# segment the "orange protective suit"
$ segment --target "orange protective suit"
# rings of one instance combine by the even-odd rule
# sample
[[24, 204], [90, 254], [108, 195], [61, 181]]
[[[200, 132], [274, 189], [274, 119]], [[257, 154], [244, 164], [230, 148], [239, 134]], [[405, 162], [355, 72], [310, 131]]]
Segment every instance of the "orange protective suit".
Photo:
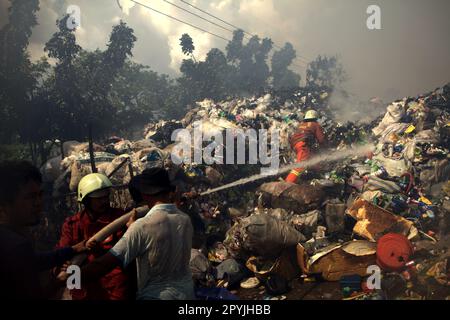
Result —
[[[325, 142], [325, 136], [322, 128], [318, 122], [314, 121], [306, 121], [301, 123], [296, 133], [290, 138], [290, 142], [291, 146], [297, 154], [297, 163], [307, 160], [312, 156], [311, 148], [313, 144], [317, 141], [322, 146]], [[300, 175], [305, 171], [305, 168], [300, 167], [291, 171], [286, 180], [288, 182], [295, 183]]]

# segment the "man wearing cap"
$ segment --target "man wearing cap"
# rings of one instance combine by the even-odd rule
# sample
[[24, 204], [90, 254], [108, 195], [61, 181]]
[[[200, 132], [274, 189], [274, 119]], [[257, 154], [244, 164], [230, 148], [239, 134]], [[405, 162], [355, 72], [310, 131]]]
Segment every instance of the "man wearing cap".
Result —
[[189, 216], [176, 207], [174, 193], [175, 189], [171, 183], [167, 171], [161, 168], [154, 168], [146, 171], [135, 179], [134, 184], [139, 190], [144, 203], [151, 209], [146, 216], [131, 224], [125, 234], [119, 241], [107, 254], [81, 269], [82, 281], [88, 281], [102, 276], [117, 266], [125, 268], [136, 259], [137, 271], [137, 300], [190, 300], [195, 298], [192, 277], [189, 266], [192, 243], [193, 228]]
[[[323, 130], [321, 126], [317, 121], [319, 116], [316, 110], [309, 110], [306, 114], [303, 121], [300, 125], [298, 129], [295, 134], [290, 137], [290, 145], [295, 151], [297, 155], [297, 162], [307, 161], [311, 156], [311, 150], [313, 146], [316, 142], [323, 146], [325, 142], [325, 136]], [[292, 170], [286, 179], [287, 182], [296, 183], [298, 178], [305, 170], [305, 168], [297, 168]]]
[[[100, 230], [124, 214], [123, 210], [110, 207], [110, 191], [112, 184], [108, 178], [102, 174], [94, 173], [86, 176], [82, 178], [78, 186], [78, 201], [84, 205], [84, 209], [73, 216], [67, 218], [62, 228], [61, 237], [57, 248], [69, 246], [84, 240], [87, 241]], [[127, 272], [125, 272], [120, 268], [115, 268], [101, 278], [91, 282], [83, 284], [81, 289], [75, 289], [70, 292], [73, 300], [123, 300], [128, 299], [133, 296], [132, 282]], [[92, 261], [96, 258], [101, 256], [114, 246], [124, 233], [125, 229], [108, 237], [103, 243], [97, 244], [88, 257], [86, 261]]]

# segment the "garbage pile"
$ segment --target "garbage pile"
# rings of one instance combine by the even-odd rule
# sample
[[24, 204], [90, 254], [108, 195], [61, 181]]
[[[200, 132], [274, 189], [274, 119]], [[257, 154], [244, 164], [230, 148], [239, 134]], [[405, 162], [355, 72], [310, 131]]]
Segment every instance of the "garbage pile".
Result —
[[[94, 147], [95, 161], [99, 172], [109, 175], [115, 185], [126, 185], [132, 176], [151, 166], [165, 166], [180, 192], [194, 191], [198, 193], [260, 172], [261, 165], [207, 165], [199, 163], [176, 165], [169, 159], [173, 148], [172, 133], [181, 127], [192, 131], [197, 121], [202, 121], [204, 131], [221, 133], [226, 129], [278, 129], [281, 133], [281, 166], [295, 162], [288, 140], [289, 135], [293, 133], [307, 110], [312, 108], [318, 111], [331, 149], [340, 150], [363, 144], [374, 144], [376, 151], [366, 156], [353, 156], [340, 161], [320, 164], [320, 169], [308, 169], [297, 185], [281, 181], [275, 177], [225, 190], [188, 201], [183, 210], [191, 215], [196, 233], [191, 259], [192, 273], [198, 289], [197, 296], [210, 299], [294, 299], [299, 297], [298, 293], [311, 285], [333, 284], [339, 289], [325, 298], [340, 299], [450, 299], [450, 259], [450, 164], [449, 159], [450, 139], [450, 84], [427, 94], [396, 101], [389, 105], [384, 115], [370, 123], [338, 123], [333, 118], [329, 92], [301, 90], [282, 97], [270, 93], [260, 97], [235, 99], [218, 103], [210, 100], [202, 101], [180, 121], [163, 121], [147, 125], [143, 133], [144, 140], [134, 142], [116, 137]], [[91, 171], [87, 144], [73, 142], [64, 144], [64, 158], [61, 162], [50, 160], [43, 169], [46, 180], [52, 184], [54, 195], [74, 192], [79, 179]]]
[[[328, 118], [326, 102], [314, 106], [325, 114], [322, 121], [335, 149], [345, 148], [353, 144], [375, 141], [375, 153], [363, 158], [356, 157], [335, 163], [328, 171], [326, 163], [313, 179], [303, 176], [299, 185], [273, 181], [262, 184], [249, 202], [235, 203], [228, 193], [224, 198], [229, 207], [221, 210], [234, 225], [227, 230], [224, 241], [216, 241], [204, 251], [205, 270], [221, 269], [231, 265], [228, 276], [222, 279], [223, 271], [217, 275], [215, 286], [224, 286], [242, 297], [253, 299], [282, 299], [295, 294], [289, 287], [295, 279], [303, 284], [310, 283], [335, 282], [340, 288], [339, 294], [329, 297], [336, 299], [442, 299], [450, 297], [448, 278], [449, 200], [449, 171], [448, 148], [450, 92], [448, 86], [426, 95], [401, 100], [390, 104], [385, 115], [371, 124], [358, 127], [353, 124], [338, 125]], [[206, 117], [213, 120], [233, 117], [237, 104], [226, 105], [204, 101], [194, 117], [203, 117], [202, 109], [210, 110]], [[290, 133], [289, 120], [297, 125], [295, 117], [280, 117], [255, 103], [255, 108], [245, 112], [248, 117], [258, 119], [260, 109], [265, 111], [262, 117], [273, 117], [272, 123]], [[291, 103], [293, 114], [299, 114], [304, 110], [301, 104]], [[251, 188], [247, 187], [235, 191], [242, 195]], [[200, 275], [197, 280], [204, 285], [208, 285]], [[192, 260], [193, 269], [197, 268], [196, 261]], [[375, 278], [379, 273], [379, 285]], [[326, 126], [327, 121], [333, 125]]]

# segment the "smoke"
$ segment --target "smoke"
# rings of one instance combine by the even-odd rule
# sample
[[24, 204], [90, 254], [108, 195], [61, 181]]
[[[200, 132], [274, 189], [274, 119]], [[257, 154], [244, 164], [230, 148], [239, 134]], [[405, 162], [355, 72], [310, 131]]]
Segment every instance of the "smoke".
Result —
[[231, 183], [205, 192], [200, 195], [204, 196], [235, 187], [243, 185], [263, 179], [272, 176], [277, 176], [288, 172], [296, 168], [300, 167], [307, 168], [315, 166], [320, 163], [332, 162], [340, 160], [346, 158], [365, 155], [373, 151], [375, 147], [371, 144], [366, 144], [364, 145], [355, 147], [347, 149], [340, 150], [330, 153], [322, 154], [312, 158], [309, 160], [301, 162], [301, 164], [297, 163], [286, 166], [270, 174], [265, 173], [256, 175], [236, 181]]
[[[291, 69], [304, 75], [306, 61], [310, 61], [320, 54], [340, 56], [349, 78], [346, 89], [366, 99], [373, 96], [379, 96], [386, 102], [434, 89], [449, 81], [450, 67], [450, 44], [448, 40], [450, 1], [446, 0], [347, 0], [343, 1], [327, 0], [186, 0], [260, 37], [270, 37], [281, 47], [288, 41], [293, 44], [299, 57]], [[216, 47], [224, 51], [226, 42], [135, 5], [127, 16], [118, 6], [116, 0], [40, 0], [39, 24], [33, 31], [29, 47], [32, 60], [42, 57], [44, 45], [56, 30], [55, 22], [65, 11], [69, 4], [80, 6], [83, 30], [77, 31], [77, 41], [86, 50], [104, 49], [113, 25], [122, 19], [134, 29], [138, 40], [133, 51], [135, 61], [148, 65], [154, 70], [176, 76], [184, 56], [179, 47], [179, 39], [183, 33], [189, 33], [193, 38], [196, 46], [195, 57], [202, 60], [210, 48]], [[141, 2], [222, 36], [230, 38], [230, 33], [192, 16], [160, 0], [141, 0]], [[368, 30], [366, 26], [366, 8], [374, 3], [381, 7], [382, 30]], [[0, 26], [7, 22], [7, 10], [11, 0], [0, 0]], [[178, 0], [170, 0], [178, 5], [191, 9]]]
[[357, 124], [369, 124], [379, 117], [385, 112], [385, 107], [381, 99], [375, 98], [369, 101], [362, 101], [355, 96], [347, 93], [343, 90], [339, 89], [333, 91], [329, 100], [329, 104], [333, 119], [342, 124], [350, 122]]

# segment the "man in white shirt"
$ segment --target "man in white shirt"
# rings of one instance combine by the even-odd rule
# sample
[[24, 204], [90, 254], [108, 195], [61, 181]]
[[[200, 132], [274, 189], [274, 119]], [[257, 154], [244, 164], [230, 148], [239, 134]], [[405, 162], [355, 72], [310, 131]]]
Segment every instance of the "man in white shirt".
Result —
[[191, 300], [195, 298], [192, 277], [189, 266], [192, 243], [193, 228], [189, 216], [178, 209], [174, 203], [174, 194], [175, 188], [171, 185], [168, 173], [163, 169], [158, 168], [145, 171], [142, 175], [135, 177], [134, 185], [138, 187], [144, 201], [151, 209], [147, 215], [131, 224], [125, 234], [111, 250], [102, 257], [94, 261], [82, 269], [81, 276], [84, 283], [101, 276], [118, 265], [125, 267], [136, 259], [137, 269], [137, 300], [151, 300], [155, 299], [168, 300]]

